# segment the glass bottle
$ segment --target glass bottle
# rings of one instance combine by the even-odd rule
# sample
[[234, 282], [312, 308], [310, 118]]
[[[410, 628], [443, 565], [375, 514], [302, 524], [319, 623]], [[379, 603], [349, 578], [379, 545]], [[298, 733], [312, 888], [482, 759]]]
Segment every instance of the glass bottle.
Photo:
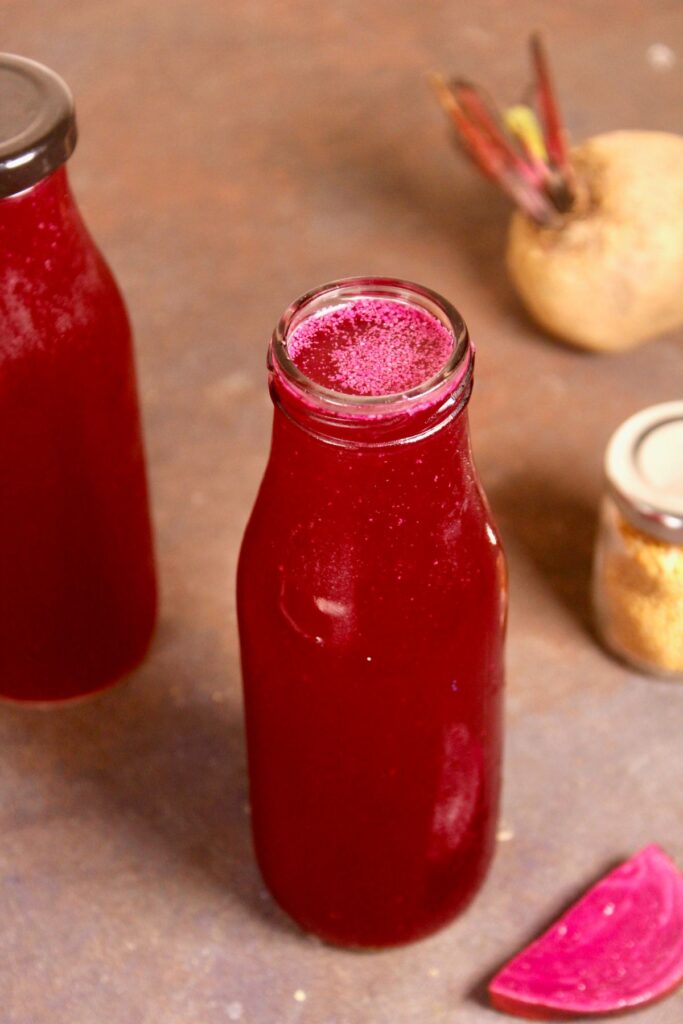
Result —
[[[287, 309], [274, 334], [269, 353], [270, 388], [275, 408], [270, 458], [243, 541], [238, 572], [238, 610], [246, 712], [253, 833], [260, 870], [277, 901], [302, 926], [331, 942], [354, 947], [384, 947], [420, 938], [443, 926], [467, 905], [484, 878], [493, 849], [500, 779], [503, 648], [506, 612], [506, 568], [500, 542], [472, 460], [466, 409], [472, 385], [473, 352], [464, 323], [450, 304], [428, 289], [397, 280], [360, 278], [331, 284], [305, 296]], [[434, 377], [404, 393], [371, 397], [333, 392], [304, 377], [288, 354], [288, 340], [303, 319], [364, 297], [385, 298], [430, 312], [452, 333], [452, 354]]]
[[68, 186], [64, 164], [73, 149], [76, 135], [72, 97], [61, 79], [34, 61], [0, 54], [0, 244], [0, 437], [0, 696], [24, 702], [52, 702], [81, 696], [108, 686], [133, 667], [146, 652], [155, 620], [156, 588], [146, 482], [130, 330], [123, 302], [110, 272], [85, 227]]

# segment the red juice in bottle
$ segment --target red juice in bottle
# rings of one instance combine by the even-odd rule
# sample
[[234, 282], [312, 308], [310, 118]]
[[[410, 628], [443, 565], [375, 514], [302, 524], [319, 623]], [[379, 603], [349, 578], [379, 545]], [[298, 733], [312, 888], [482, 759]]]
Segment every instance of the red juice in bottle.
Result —
[[269, 358], [271, 392], [275, 406], [271, 456], [244, 538], [238, 572], [238, 599], [254, 841], [262, 874], [279, 904], [301, 925], [333, 943], [362, 947], [388, 946], [420, 938], [443, 926], [465, 907], [483, 881], [493, 848], [499, 791], [506, 576], [503, 552], [471, 458], [466, 407], [471, 388], [473, 353], [463, 322], [447, 301], [419, 286], [387, 279], [356, 279], [329, 285], [302, 298], [286, 312], [274, 335]]
[[109, 685], [134, 666], [145, 653], [155, 620], [156, 590], [145, 472], [130, 330], [123, 302], [110, 272], [87, 231], [68, 187], [64, 164], [75, 143], [74, 107], [64, 83], [47, 69], [28, 60], [3, 54], [0, 58], [0, 99], [4, 112], [0, 142], [0, 418], [0, 696], [26, 702], [51, 702], [81, 696]]

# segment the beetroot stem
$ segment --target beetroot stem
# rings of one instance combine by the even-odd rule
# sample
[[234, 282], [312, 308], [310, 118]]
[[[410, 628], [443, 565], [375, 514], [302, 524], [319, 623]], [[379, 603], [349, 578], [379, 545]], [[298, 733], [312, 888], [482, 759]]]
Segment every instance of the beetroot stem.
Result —
[[553, 86], [545, 50], [539, 33], [533, 33], [530, 39], [531, 56], [536, 80], [535, 85], [536, 97], [544, 129], [544, 139], [551, 167], [559, 178], [553, 189], [553, 199], [561, 209], [570, 207], [574, 198], [575, 183], [566, 134], [555, 98]]
[[506, 129], [520, 148], [528, 165], [535, 173], [535, 182], [547, 188], [551, 173], [547, 163], [547, 153], [541, 130], [534, 113], [530, 108], [523, 105], [516, 105], [506, 110], [504, 117]]
[[460, 79], [454, 81], [451, 87], [457, 101], [472, 122], [478, 124], [501, 154], [508, 164], [515, 167], [523, 176], [527, 176], [530, 170], [507, 136], [500, 118], [490, 102], [484, 96], [483, 91], [473, 84]]
[[458, 82], [451, 86], [440, 75], [434, 74], [431, 78], [431, 83], [442, 107], [451, 118], [459, 138], [469, 156], [483, 173], [494, 181], [531, 218], [544, 225], [556, 223], [557, 219], [556, 212], [539, 187], [535, 169], [525, 163], [523, 159], [516, 151], [477, 90], [468, 83]]

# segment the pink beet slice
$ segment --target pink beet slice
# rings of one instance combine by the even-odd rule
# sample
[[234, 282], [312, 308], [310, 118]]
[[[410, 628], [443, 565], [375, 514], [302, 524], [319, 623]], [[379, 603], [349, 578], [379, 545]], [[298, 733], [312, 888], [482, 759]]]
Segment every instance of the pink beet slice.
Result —
[[495, 1008], [523, 1016], [581, 1014], [601, 1014], [637, 1007], [655, 1000], [672, 991], [683, 979], [683, 875], [657, 845], [649, 845], [602, 879], [538, 939], [510, 961], [494, 978], [488, 988]]

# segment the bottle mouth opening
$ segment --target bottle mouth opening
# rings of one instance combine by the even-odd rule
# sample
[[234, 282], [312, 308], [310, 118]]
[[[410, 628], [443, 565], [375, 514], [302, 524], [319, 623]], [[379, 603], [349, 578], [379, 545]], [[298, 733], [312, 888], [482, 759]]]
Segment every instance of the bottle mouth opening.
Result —
[[[446, 390], [449, 394], [461, 387], [466, 388], [472, 373], [472, 348], [465, 323], [455, 307], [437, 293], [423, 286], [400, 279], [376, 277], [354, 277], [331, 282], [308, 292], [299, 298], [286, 309], [274, 331], [269, 354], [269, 369], [274, 376], [310, 404], [338, 414], [364, 414], [377, 417], [432, 403]], [[288, 344], [296, 328], [304, 321], [318, 313], [346, 305], [358, 299], [384, 299], [427, 311], [446, 328], [452, 339], [451, 353], [437, 372], [418, 384], [402, 391], [375, 395], [348, 393], [323, 386], [305, 375], [292, 359], [288, 350]]]

